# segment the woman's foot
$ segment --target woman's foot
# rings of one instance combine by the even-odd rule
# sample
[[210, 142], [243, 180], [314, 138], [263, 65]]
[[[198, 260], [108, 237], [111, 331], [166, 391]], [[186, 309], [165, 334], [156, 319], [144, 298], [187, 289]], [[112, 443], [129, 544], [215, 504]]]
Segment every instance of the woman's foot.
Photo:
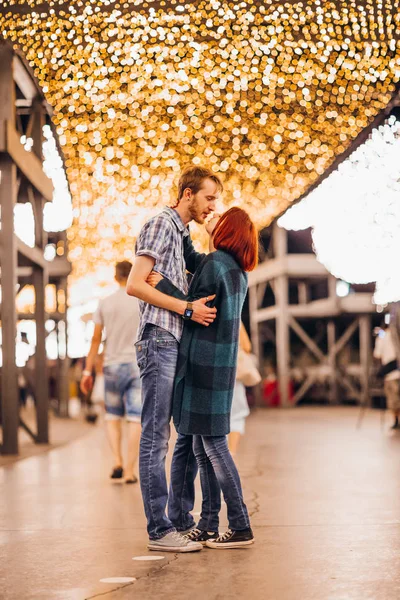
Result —
[[110, 478], [114, 480], [123, 478], [124, 471], [122, 466], [117, 466], [116, 468], [115, 466], [110, 476]]
[[195, 527], [195, 528], [191, 529], [185, 536], [189, 541], [201, 543], [203, 546], [207, 544], [205, 543], [210, 540], [216, 540], [219, 536], [218, 532], [211, 532], [205, 531]]
[[248, 546], [254, 543], [254, 536], [250, 527], [249, 529], [238, 531], [233, 531], [229, 529], [223, 534], [214, 540], [210, 540], [206, 541], [206, 546], [210, 548], [217, 549], [230, 549], [239, 548], [243, 547]]
[[128, 484], [134, 484], [138, 482], [138, 478], [134, 475], [130, 476], [125, 478], [125, 483]]

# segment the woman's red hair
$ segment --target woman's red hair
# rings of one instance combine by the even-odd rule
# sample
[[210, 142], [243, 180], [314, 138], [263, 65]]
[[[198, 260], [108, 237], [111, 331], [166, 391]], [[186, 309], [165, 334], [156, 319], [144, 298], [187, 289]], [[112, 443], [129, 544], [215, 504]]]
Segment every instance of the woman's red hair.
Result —
[[244, 271], [252, 271], [258, 265], [258, 235], [255, 226], [247, 212], [242, 209], [237, 207], [233, 207], [223, 214], [216, 225], [213, 234], [213, 241], [214, 247], [218, 250], [224, 250], [234, 257]]

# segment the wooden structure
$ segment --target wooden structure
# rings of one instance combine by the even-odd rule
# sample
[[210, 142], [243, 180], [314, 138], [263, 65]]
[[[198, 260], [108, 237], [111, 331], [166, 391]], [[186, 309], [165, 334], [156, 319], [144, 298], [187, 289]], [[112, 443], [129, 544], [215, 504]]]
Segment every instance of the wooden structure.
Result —
[[[276, 367], [282, 406], [287, 406], [301, 400], [318, 379], [326, 381], [330, 403], [337, 403], [345, 395], [363, 404], [368, 404], [370, 400], [369, 378], [372, 352], [372, 315], [376, 315], [371, 292], [354, 292], [344, 297], [338, 297], [336, 289], [337, 281], [316, 258], [310, 242], [306, 252], [288, 253], [288, 237], [304, 232], [289, 232], [274, 223], [272, 229], [269, 256], [249, 277], [249, 305], [251, 334], [255, 350], [261, 357], [263, 343], [268, 339], [276, 345]], [[303, 342], [313, 360], [302, 371], [302, 380], [293, 398], [289, 403], [289, 383], [294, 374], [293, 353], [293, 335]], [[338, 356], [358, 332], [359, 337], [357, 346], [359, 350], [359, 362], [350, 370], [339, 364]], [[307, 330], [311, 321], [318, 321], [319, 331], [314, 340]]]
[[[43, 228], [43, 211], [45, 202], [52, 202], [53, 186], [43, 170], [43, 126], [50, 121], [50, 110], [29, 68], [21, 57], [7, 43], [0, 43], [0, 188], [1, 222], [0, 240], [1, 314], [2, 349], [1, 390], [2, 453], [6, 454], [18, 453], [18, 426], [23, 426], [37, 443], [48, 443], [48, 380], [46, 372], [46, 325], [45, 289], [48, 282], [56, 286], [58, 299], [63, 304], [63, 311], [51, 316], [57, 323], [57, 331], [66, 335], [66, 311], [67, 277], [71, 269], [66, 257], [66, 232], [47, 234]], [[16, 331], [18, 319], [27, 315], [16, 315], [16, 296], [25, 285], [33, 285], [35, 292], [35, 313], [30, 318], [35, 320], [37, 337], [35, 357], [35, 376], [36, 432], [32, 432], [30, 428], [19, 419], [19, 395], [16, 360]], [[35, 245], [31, 248], [18, 238], [14, 231], [14, 208], [16, 203], [28, 203], [32, 205], [35, 224]], [[60, 412], [66, 414], [68, 392], [66, 360], [59, 359], [58, 391]], [[60, 249], [58, 258], [51, 262], [45, 260], [44, 251], [49, 239]], [[32, 151], [27, 151], [21, 141], [22, 135], [32, 140]]]

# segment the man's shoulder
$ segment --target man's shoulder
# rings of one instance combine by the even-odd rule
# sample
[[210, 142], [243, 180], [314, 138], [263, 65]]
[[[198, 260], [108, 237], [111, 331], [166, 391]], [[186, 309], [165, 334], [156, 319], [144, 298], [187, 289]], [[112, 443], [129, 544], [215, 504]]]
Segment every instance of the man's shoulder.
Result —
[[149, 219], [143, 226], [142, 230], [149, 229], [156, 227], [163, 227], [172, 229], [172, 221], [171, 216], [166, 208], [160, 212]]
[[117, 289], [116, 291], [100, 299], [99, 303], [99, 307], [102, 308], [106, 307], [106, 306], [114, 303], [119, 292]]

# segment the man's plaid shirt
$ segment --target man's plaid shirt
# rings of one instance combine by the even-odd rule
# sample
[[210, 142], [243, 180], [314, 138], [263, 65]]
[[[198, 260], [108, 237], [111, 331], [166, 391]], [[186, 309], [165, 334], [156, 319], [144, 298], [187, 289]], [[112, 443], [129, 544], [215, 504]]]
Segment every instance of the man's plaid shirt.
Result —
[[[188, 285], [184, 255], [183, 239], [189, 236], [189, 231], [176, 211], [170, 208], [165, 208], [160, 214], [152, 218], [143, 226], [136, 243], [136, 256], [150, 256], [156, 260], [154, 269], [170, 281], [186, 295], [188, 291]], [[146, 324], [152, 324], [160, 327], [171, 333], [180, 342], [183, 329], [184, 322], [181, 316], [166, 310], [155, 307], [140, 300], [140, 322], [138, 332], [138, 342], [141, 338]]]

